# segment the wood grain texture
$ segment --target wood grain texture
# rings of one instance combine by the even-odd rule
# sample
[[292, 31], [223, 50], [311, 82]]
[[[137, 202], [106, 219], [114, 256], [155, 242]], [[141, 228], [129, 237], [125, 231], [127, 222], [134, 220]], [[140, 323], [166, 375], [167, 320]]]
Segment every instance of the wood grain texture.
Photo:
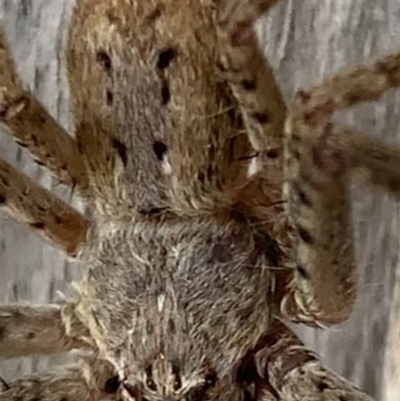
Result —
[[[400, 308], [400, 287], [396, 292], [392, 303], [392, 289], [396, 274], [399, 282], [400, 208], [384, 194], [365, 188], [354, 188], [354, 209], [360, 277], [359, 298], [352, 318], [346, 323], [326, 331], [298, 329], [307, 344], [322, 355], [327, 364], [382, 401], [393, 401], [400, 398], [400, 353], [396, 347], [400, 339], [400, 318], [396, 317]], [[400, 48], [400, 2], [396, 0], [302, 0], [286, 0], [258, 25], [261, 37], [287, 101], [291, 99], [295, 91], [321, 81], [324, 76], [362, 61]], [[1, 0], [0, 11], [9, 41], [23, 80], [34, 92], [47, 109], [69, 132], [74, 132], [68, 114], [68, 91], [63, 60], [64, 34], [74, 0]], [[42, 303], [55, 299], [57, 289], [68, 294], [68, 283], [80, 276], [79, 268], [66, 262], [62, 255], [4, 216], [0, 216], [0, 301], [7, 302], [22, 301]], [[336, 119], [381, 138], [389, 143], [400, 143], [400, 93], [388, 93], [379, 104], [367, 104], [339, 114]], [[4, 134], [0, 134], [0, 155], [67, 201], [71, 199], [69, 191], [56, 183]], [[42, 371], [50, 365], [62, 361], [62, 357], [42, 358], [34, 357], [0, 363], [0, 371], [4, 378], [32, 371]], [[389, 328], [389, 313], [392, 309], [392, 315]]]

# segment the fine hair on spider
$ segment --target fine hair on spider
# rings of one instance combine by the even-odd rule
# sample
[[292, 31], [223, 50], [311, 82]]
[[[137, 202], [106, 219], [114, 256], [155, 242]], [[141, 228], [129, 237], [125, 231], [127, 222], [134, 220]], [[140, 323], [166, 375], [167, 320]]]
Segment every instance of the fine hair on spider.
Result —
[[369, 396], [327, 368], [285, 324], [291, 322], [326, 328], [348, 319], [356, 297], [356, 271], [349, 185], [356, 175], [400, 198], [400, 152], [348, 127], [334, 125], [331, 121], [332, 112], [363, 102], [378, 99], [385, 91], [400, 85], [400, 53], [391, 54], [368, 65], [341, 72], [306, 91], [299, 92], [292, 104], [286, 104], [253, 30], [254, 22], [282, 0], [179, 0], [179, 8], [174, 0], [77, 0], [69, 26], [66, 58], [75, 136], [68, 134], [20, 81], [4, 35], [0, 32], [0, 122], [21, 146], [25, 147], [37, 162], [78, 193], [90, 212], [86, 217], [0, 158], [0, 209], [81, 263], [85, 276], [74, 285], [75, 297], [57, 304], [41, 305], [4, 304], [0, 306], [0, 359], [37, 354], [50, 355], [73, 350], [84, 350], [79, 362], [46, 373], [1, 382], [0, 401], [87, 401], [114, 400], [179, 401], [372, 401]]

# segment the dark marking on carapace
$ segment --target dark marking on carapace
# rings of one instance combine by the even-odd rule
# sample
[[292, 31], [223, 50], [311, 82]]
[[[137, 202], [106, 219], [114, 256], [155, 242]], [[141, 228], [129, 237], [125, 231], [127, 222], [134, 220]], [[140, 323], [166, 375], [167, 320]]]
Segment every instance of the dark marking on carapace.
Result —
[[19, 140], [15, 140], [15, 141], [17, 144], [19, 146], [23, 148], [27, 148], [29, 146], [24, 142]]
[[304, 267], [300, 265], [297, 265], [296, 268], [297, 271], [301, 277], [308, 280], [309, 278], [310, 280], [310, 275]]
[[44, 164], [41, 160], [37, 159], [34, 159], [34, 161], [37, 165], [42, 166], [44, 166]]
[[153, 24], [162, 16], [163, 9], [162, 5], [157, 5], [155, 9], [150, 13], [146, 17], [146, 21], [147, 23], [152, 25]]
[[312, 207], [312, 203], [310, 199], [302, 188], [300, 184], [296, 182], [295, 181], [292, 185], [292, 189], [298, 200], [301, 204], [302, 205], [308, 207]]
[[169, 334], [173, 334], [172, 335], [176, 333], [176, 326], [173, 318], [169, 318], [168, 323], [168, 330]]
[[163, 105], [167, 105], [170, 100], [170, 96], [171, 98], [169, 87], [167, 83], [165, 82], [164, 82], [161, 90], [162, 104]]
[[252, 113], [251, 117], [257, 121], [257, 122], [261, 124], [265, 124], [269, 122], [270, 120], [269, 114], [266, 112], [255, 112], [253, 113]]
[[112, 68], [112, 62], [110, 57], [108, 53], [104, 50], [98, 50], [96, 54], [96, 60], [107, 73], [110, 73]]
[[108, 106], [112, 106], [114, 101], [114, 96], [112, 91], [108, 90], [106, 92], [106, 102]]
[[329, 388], [329, 386], [324, 382], [322, 381], [317, 383], [317, 387], [320, 392], [324, 392], [325, 390]]
[[279, 150], [276, 148], [272, 148], [274, 149], [269, 149], [266, 153], [266, 157], [270, 159], [276, 159], [279, 155]]
[[314, 240], [309, 231], [305, 229], [305, 228], [301, 226], [297, 226], [296, 228], [299, 236], [303, 242], [308, 244], [311, 245], [314, 243]]
[[256, 88], [256, 82], [254, 80], [244, 79], [243, 81], [242, 79], [241, 86], [247, 91], [254, 91]]
[[261, 254], [265, 254], [270, 265], [273, 266], [279, 266], [282, 256], [282, 252], [276, 240], [272, 239], [270, 235], [265, 232], [260, 231], [260, 232], [256, 234], [254, 239], [255, 243], [255, 247], [258, 255]]
[[127, 149], [125, 145], [119, 140], [115, 138], [114, 138], [112, 142], [112, 145], [113, 147], [117, 152], [122, 161], [123, 165], [126, 166], [127, 164], [128, 159], [127, 158]]
[[63, 222], [63, 220], [60, 216], [56, 215], [55, 214], [54, 220], [57, 225], [61, 225]]
[[157, 63], [157, 68], [161, 70], [168, 68], [171, 62], [175, 57], [176, 55], [176, 51], [172, 48], [171, 47], [162, 51], [159, 55]]
[[200, 183], [204, 184], [205, 182], [205, 176], [204, 172], [199, 172], [197, 175], [197, 177], [200, 182]]
[[154, 327], [152, 323], [148, 320], [146, 323], [146, 332], [149, 336], [150, 335], [154, 334]]
[[165, 143], [157, 140], [158, 141], [154, 141], [153, 146], [153, 150], [158, 160], [162, 161], [167, 151], [167, 147]]
[[9, 390], [11, 388], [9, 384], [0, 376], [0, 384], [2, 385], [2, 389], [0, 390], [4, 391]]

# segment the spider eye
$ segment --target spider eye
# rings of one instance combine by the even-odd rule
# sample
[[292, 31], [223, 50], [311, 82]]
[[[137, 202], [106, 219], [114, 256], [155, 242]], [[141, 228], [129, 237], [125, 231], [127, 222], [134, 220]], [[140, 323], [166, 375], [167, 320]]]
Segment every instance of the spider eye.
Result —
[[204, 387], [208, 390], [209, 388], [214, 386], [217, 380], [217, 378], [215, 374], [210, 374], [212, 373], [208, 374], [205, 377]]
[[152, 367], [150, 364], [146, 369], [146, 385], [149, 390], [153, 391], [157, 391], [157, 387], [152, 377]]
[[190, 394], [189, 399], [191, 401], [203, 401], [208, 391], [211, 388], [216, 385], [217, 378], [216, 374], [210, 373], [206, 375], [203, 383], [202, 386], [194, 390], [192, 394]]
[[153, 391], [156, 391], [157, 389], [157, 387], [155, 383], [152, 379], [148, 378], [146, 381], [146, 384], [147, 388]]

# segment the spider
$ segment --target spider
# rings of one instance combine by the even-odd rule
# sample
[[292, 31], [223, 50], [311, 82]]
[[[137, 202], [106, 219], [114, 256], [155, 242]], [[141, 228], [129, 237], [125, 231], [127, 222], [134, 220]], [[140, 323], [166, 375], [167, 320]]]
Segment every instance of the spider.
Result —
[[0, 204], [10, 215], [64, 251], [69, 257], [79, 259], [87, 273], [75, 286], [76, 298], [53, 306], [0, 305], [0, 357], [9, 358], [31, 354], [53, 354], [76, 349], [84, 351], [79, 362], [42, 375], [1, 382], [0, 401], [178, 400], [287, 401], [371, 401], [370, 397], [322, 365], [318, 356], [306, 348], [287, 326], [286, 321], [326, 327], [346, 320], [355, 300], [355, 265], [350, 214], [349, 181], [355, 176], [398, 196], [400, 152], [351, 129], [331, 124], [333, 111], [377, 98], [387, 90], [400, 85], [400, 54], [392, 54], [369, 65], [341, 73], [306, 91], [299, 91], [292, 105], [286, 105], [256, 39], [252, 24], [280, 0], [80, 0], [75, 7], [69, 31], [67, 62], [76, 138], [68, 135], [21, 83], [2, 34], [0, 38], [0, 121], [35, 158], [65, 184], [76, 189], [88, 207], [88, 215], [82, 215], [0, 159]]

